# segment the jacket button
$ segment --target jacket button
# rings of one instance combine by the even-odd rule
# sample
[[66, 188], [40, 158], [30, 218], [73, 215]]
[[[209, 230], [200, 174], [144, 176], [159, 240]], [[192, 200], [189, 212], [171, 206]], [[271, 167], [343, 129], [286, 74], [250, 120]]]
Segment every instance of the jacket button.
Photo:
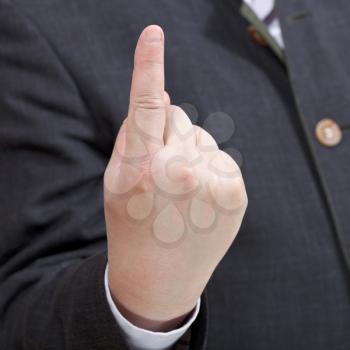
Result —
[[337, 145], [341, 142], [342, 138], [342, 131], [337, 123], [332, 119], [321, 119], [317, 124], [315, 130], [316, 137], [319, 142], [324, 146], [331, 147], [333, 147]]
[[247, 30], [250, 35], [252, 40], [261, 46], [266, 47], [269, 45], [265, 39], [255, 27], [255, 26], [252, 25], [248, 27]]

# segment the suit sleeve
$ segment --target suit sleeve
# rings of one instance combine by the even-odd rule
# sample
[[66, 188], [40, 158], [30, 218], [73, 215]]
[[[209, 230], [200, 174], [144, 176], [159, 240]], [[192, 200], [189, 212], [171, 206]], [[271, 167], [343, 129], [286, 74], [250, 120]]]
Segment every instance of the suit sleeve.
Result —
[[[103, 203], [103, 175], [111, 150], [106, 151], [105, 142], [98, 131], [98, 120], [89, 113], [79, 89], [69, 71], [37, 27], [6, 1], [0, 0], [0, 197], [1, 201], [0, 222], [0, 332], [1, 348], [12, 350], [78, 350], [82, 349], [115, 350], [129, 349], [109, 307], [105, 294], [104, 275], [107, 261]], [[205, 339], [206, 309], [203, 305], [197, 321], [192, 325], [191, 349], [203, 349]]]
[[108, 156], [99, 150], [99, 137], [93, 120], [83, 102], [78, 89], [60, 61], [37, 30], [10, 5], [0, 1], [0, 197], [1, 201], [0, 222], [0, 292], [1, 348], [11, 350], [72, 349], [128, 349], [107, 303], [104, 287], [104, 273], [106, 265], [106, 251], [102, 191], [102, 179]]

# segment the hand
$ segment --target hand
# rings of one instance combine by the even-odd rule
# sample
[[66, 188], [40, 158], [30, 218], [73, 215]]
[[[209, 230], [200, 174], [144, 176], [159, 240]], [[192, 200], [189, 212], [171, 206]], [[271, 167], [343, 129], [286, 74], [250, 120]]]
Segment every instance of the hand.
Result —
[[108, 240], [109, 282], [112, 295], [118, 307], [131, 322], [143, 328], [162, 331], [178, 326], [194, 307], [214, 270], [232, 243], [239, 229], [247, 204], [247, 196], [239, 167], [229, 155], [219, 150], [215, 141], [205, 130], [193, 125], [183, 110], [170, 104], [169, 96], [164, 90], [164, 35], [160, 27], [152, 25], [146, 28], [140, 36], [136, 49], [128, 115], [119, 131], [113, 152], [104, 177], [104, 203]]

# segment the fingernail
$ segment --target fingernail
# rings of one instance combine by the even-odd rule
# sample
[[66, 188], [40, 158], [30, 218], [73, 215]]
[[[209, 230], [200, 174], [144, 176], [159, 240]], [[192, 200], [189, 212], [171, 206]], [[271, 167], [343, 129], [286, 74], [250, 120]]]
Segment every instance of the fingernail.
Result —
[[161, 44], [163, 35], [161, 29], [158, 27], [151, 27], [146, 30], [144, 34], [145, 36], [145, 43], [148, 45], [158, 46]]

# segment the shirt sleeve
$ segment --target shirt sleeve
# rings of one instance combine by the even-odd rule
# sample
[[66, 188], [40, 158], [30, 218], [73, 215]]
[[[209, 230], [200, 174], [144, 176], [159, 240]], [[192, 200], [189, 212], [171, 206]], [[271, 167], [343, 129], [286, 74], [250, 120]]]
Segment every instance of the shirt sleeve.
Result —
[[108, 283], [108, 264], [105, 271], [104, 281], [107, 300], [112, 313], [125, 338], [126, 341], [132, 350], [168, 350], [182, 337], [196, 319], [200, 309], [200, 297], [198, 300], [195, 308], [187, 322], [181, 327], [168, 332], [154, 332], [137, 327], [127, 320], [119, 311], [112, 299]]

